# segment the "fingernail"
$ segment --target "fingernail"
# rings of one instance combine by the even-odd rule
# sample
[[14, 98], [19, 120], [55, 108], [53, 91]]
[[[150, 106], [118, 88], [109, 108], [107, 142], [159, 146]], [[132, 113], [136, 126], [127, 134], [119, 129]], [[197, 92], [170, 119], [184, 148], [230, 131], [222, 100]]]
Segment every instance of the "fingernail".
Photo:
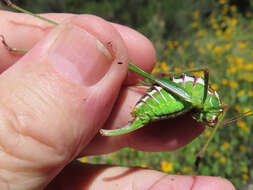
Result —
[[46, 48], [46, 55], [48, 56], [48, 60], [52, 63], [58, 72], [64, 76], [76, 82], [81, 82], [83, 85], [88, 86], [94, 85], [96, 83], [106, 74], [110, 67], [112, 62], [112, 56], [103, 44], [97, 38], [81, 28], [68, 22], [61, 25], [55, 28], [49, 35], [45, 43], [50, 44]]

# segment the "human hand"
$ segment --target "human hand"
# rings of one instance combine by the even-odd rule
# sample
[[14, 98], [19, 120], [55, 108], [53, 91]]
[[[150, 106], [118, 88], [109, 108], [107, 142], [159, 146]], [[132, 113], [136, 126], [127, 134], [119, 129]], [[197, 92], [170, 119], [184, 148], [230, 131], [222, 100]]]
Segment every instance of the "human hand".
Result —
[[[79, 155], [90, 155], [113, 152], [123, 147], [131, 147], [148, 151], [166, 151], [176, 149], [188, 143], [202, 132], [203, 128], [188, 116], [168, 121], [156, 123], [129, 134], [115, 137], [102, 137], [97, 131], [103, 127], [112, 129], [126, 124], [131, 118], [129, 113], [143, 92], [143, 90], [133, 86], [138, 76], [132, 73], [127, 76], [128, 70], [127, 64], [130, 59], [138, 66], [147, 71], [151, 70], [155, 62], [155, 52], [150, 42], [140, 34], [126, 27], [109, 23], [97, 17], [86, 15], [71, 17], [74, 15], [60, 14], [52, 14], [47, 16], [59, 22], [68, 19], [64, 23], [50, 31], [53, 27], [28, 15], [12, 13], [1, 11], [0, 16], [0, 34], [3, 34], [10, 45], [22, 49], [32, 49], [25, 56], [21, 54], [8, 52], [4, 47], [0, 45], [0, 70], [3, 72], [0, 77], [1, 96], [0, 101], [0, 143], [2, 150], [0, 158], [1, 170], [0, 189], [42, 189], [48, 184], [47, 189], [168, 189], [191, 189], [198, 190], [202, 189], [219, 190], [234, 189], [230, 182], [221, 178], [211, 177], [193, 177], [170, 175], [155, 171], [141, 169], [83, 164], [71, 161]], [[116, 64], [120, 61], [124, 64]]]

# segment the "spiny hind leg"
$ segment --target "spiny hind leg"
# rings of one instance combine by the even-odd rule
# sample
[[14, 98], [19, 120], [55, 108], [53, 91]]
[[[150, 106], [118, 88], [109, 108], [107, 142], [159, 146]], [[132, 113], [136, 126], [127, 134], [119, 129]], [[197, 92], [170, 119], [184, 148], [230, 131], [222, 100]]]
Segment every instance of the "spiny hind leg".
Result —
[[[138, 117], [136, 118], [135, 118], [133, 122], [131, 122], [127, 125], [124, 127], [119, 129], [109, 130], [104, 129], [100, 129], [100, 133], [104, 136], [116, 136], [126, 134], [130, 132], [134, 131], [144, 126], [143, 120]], [[147, 123], [146, 121], [145, 123]]]

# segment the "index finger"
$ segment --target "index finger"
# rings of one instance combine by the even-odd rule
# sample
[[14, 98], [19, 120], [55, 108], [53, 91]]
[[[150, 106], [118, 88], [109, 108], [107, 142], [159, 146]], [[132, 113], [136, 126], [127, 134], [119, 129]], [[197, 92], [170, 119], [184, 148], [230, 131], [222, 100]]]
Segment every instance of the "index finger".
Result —
[[[0, 34], [4, 36], [8, 44], [12, 47], [20, 49], [25, 49], [29, 50], [55, 26], [30, 15], [19, 13], [14, 13], [6, 11], [0, 11], [0, 25], [5, 27], [0, 27]], [[129, 57], [132, 62], [146, 71], [149, 72], [151, 71], [155, 63], [155, 56], [156, 58], [155, 50], [150, 41], [145, 37], [141, 34], [134, 30], [128, 27], [117, 24], [112, 24], [120, 34], [126, 45], [128, 49]], [[3, 45], [0, 45], [0, 72], [2, 72], [8, 68], [16, 62], [24, 54], [20, 53], [9, 52]], [[75, 15], [72, 14], [43, 14], [42, 16], [52, 20], [59, 23]], [[139, 76], [130, 72], [127, 79], [127, 84], [134, 84]]]

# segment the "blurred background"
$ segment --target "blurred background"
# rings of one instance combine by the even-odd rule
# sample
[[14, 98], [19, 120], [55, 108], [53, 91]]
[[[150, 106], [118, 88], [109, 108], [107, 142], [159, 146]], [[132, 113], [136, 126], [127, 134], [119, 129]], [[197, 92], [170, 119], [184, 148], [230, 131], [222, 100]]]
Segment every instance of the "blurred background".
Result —
[[[211, 85], [213, 89], [218, 91], [223, 102], [229, 105], [230, 109], [227, 118], [253, 109], [253, 0], [165, 0], [84, 0], [20, 0], [13, 2], [22, 7], [35, 13], [52, 12], [86, 13], [100, 16], [107, 20], [129, 26], [147, 36], [153, 43], [157, 51], [157, 64], [152, 73], [180, 71], [180, 70], [197, 67], [209, 67], [211, 76]], [[251, 133], [253, 125], [253, 117], [249, 117], [232, 124], [228, 127], [221, 128], [210, 145], [198, 170], [198, 175], [208, 175], [221, 176], [231, 180], [238, 189], [246, 189], [249, 184], [253, 183], [253, 137]], [[82, 162], [115, 164], [125, 166], [136, 166], [154, 169], [173, 174], [188, 175], [193, 172], [195, 157], [210, 135], [212, 129], [207, 129], [200, 137], [185, 147], [173, 152], [149, 153], [127, 148], [107, 155], [80, 158]], [[5, 8], [2, 1], [0, 7]]]

